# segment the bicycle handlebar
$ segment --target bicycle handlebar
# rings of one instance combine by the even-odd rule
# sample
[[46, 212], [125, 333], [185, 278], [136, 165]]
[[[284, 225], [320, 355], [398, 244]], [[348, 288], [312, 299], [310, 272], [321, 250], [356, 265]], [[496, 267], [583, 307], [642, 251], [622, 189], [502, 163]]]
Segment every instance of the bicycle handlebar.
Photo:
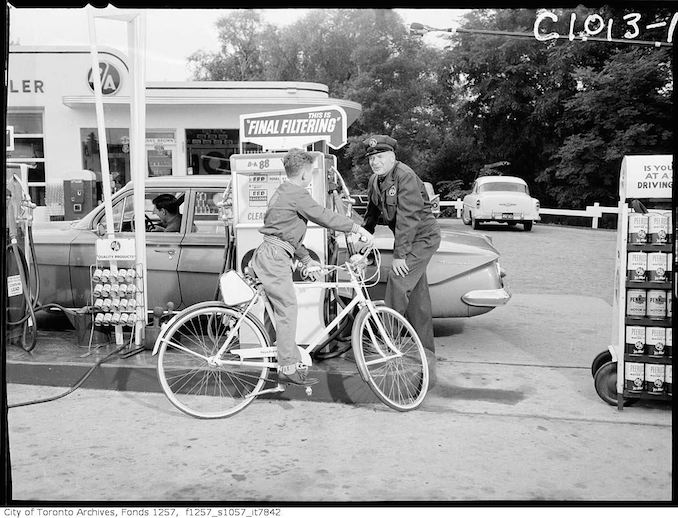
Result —
[[[323, 264], [310, 270], [306, 270], [307, 273], [319, 273], [322, 275], [326, 275], [332, 272], [342, 270], [346, 271], [351, 270], [357, 273], [359, 270], [363, 270], [371, 264], [376, 264], [377, 267], [375, 273], [370, 277], [366, 279], [363, 279], [363, 283], [365, 284], [376, 279], [375, 285], [378, 282], [380, 274], [380, 254], [377, 248], [372, 246], [363, 254], [357, 253], [352, 255], [347, 261], [340, 265], [333, 265]], [[375, 261], [372, 263], [367, 258], [372, 252], [375, 257]]]

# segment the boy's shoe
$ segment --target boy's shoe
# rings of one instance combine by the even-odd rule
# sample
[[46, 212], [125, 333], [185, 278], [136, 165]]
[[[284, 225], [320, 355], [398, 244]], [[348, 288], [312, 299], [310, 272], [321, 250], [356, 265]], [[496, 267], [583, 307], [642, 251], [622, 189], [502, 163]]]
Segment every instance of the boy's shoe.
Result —
[[289, 373], [285, 373], [281, 368], [278, 372], [278, 383], [285, 384], [291, 384], [303, 386], [310, 386], [316, 384], [319, 380], [316, 378], [307, 378], [308, 367], [304, 365], [298, 364], [293, 372]]

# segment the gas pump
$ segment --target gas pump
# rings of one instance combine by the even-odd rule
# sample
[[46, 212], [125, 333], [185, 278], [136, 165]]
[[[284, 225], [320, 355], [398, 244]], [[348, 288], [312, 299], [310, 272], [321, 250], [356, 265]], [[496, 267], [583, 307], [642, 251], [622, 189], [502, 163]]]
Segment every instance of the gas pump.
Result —
[[[277, 188], [286, 178], [283, 162], [284, 151], [295, 147], [302, 148], [320, 143], [338, 150], [347, 143], [347, 115], [339, 105], [322, 106], [240, 115], [240, 154], [230, 155], [233, 208], [233, 230], [236, 252], [236, 270], [243, 272], [255, 250], [263, 240], [263, 236], [258, 230], [262, 226], [269, 200]], [[295, 285], [298, 307], [297, 344], [307, 344], [323, 326], [324, 319], [337, 303], [322, 290]], [[311, 151], [315, 158], [312, 181], [308, 188], [312, 197], [323, 207], [334, 207], [337, 181], [336, 160], [334, 156], [317, 151]], [[336, 260], [336, 244], [333, 233], [309, 221], [303, 243], [313, 259], [322, 263]], [[276, 150], [276, 152], [244, 153], [244, 142], [260, 145], [265, 150]], [[301, 275], [295, 272], [295, 280], [301, 280]]]
[[93, 209], [97, 204], [97, 194], [96, 177], [93, 171], [83, 170], [76, 173], [72, 173], [70, 179], [63, 181], [64, 201], [64, 220], [68, 221], [81, 218]]
[[[18, 343], [27, 351], [34, 349], [37, 339], [37, 331], [34, 310], [37, 299], [37, 281], [34, 277], [31, 228], [33, 211], [35, 207], [21, 178], [27, 178], [27, 164], [9, 164], [6, 169], [6, 191], [7, 247], [5, 251], [7, 259], [6, 265], [7, 295], [7, 342]], [[34, 292], [32, 286], [34, 282], [36, 287]]]
[[[268, 203], [275, 190], [286, 178], [283, 162], [284, 153], [233, 154], [230, 158], [231, 163], [233, 208], [233, 222], [236, 246], [236, 268], [240, 273], [247, 267], [254, 251], [263, 240], [263, 236], [259, 231], [263, 223]], [[295, 286], [298, 304], [297, 344], [307, 344], [323, 326], [323, 290]], [[308, 189], [313, 198], [324, 207], [328, 205], [327, 183], [328, 165], [332, 164], [333, 157], [320, 152], [310, 152], [315, 158], [312, 181]], [[308, 227], [303, 243], [313, 259], [323, 263], [328, 262], [328, 230], [309, 221]], [[295, 280], [301, 280], [299, 273], [295, 272]]]

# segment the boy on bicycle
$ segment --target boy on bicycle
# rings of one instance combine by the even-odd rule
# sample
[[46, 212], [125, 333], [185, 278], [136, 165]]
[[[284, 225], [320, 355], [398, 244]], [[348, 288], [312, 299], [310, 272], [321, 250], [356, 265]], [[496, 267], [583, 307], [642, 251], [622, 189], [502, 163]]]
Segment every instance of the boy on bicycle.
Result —
[[314, 200], [306, 189], [311, 183], [314, 159], [313, 155], [300, 149], [291, 149], [282, 159], [288, 179], [280, 185], [270, 199], [264, 218], [264, 226], [259, 230], [264, 236], [264, 242], [255, 250], [250, 264], [261, 283], [274, 311], [276, 326], [278, 361], [278, 379], [280, 383], [291, 383], [299, 385], [309, 385], [317, 381], [306, 378], [307, 366], [303, 365], [296, 343], [297, 303], [293, 280], [293, 261], [295, 256], [301, 261], [310, 278], [315, 281], [319, 276], [320, 264], [312, 259], [308, 251], [302, 244], [305, 235], [308, 220], [335, 231], [358, 233], [366, 242], [364, 246], [371, 246], [373, 235], [349, 218], [322, 207]]

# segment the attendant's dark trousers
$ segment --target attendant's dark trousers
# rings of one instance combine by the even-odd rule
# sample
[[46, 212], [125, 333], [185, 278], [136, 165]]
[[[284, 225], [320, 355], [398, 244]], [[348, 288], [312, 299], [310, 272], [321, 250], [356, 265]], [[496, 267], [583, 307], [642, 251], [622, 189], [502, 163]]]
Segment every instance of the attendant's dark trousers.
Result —
[[402, 314], [411, 323], [418, 335], [424, 348], [430, 351], [435, 352], [431, 302], [426, 273], [426, 269], [433, 255], [440, 245], [440, 232], [417, 239], [413, 244], [411, 250], [405, 258], [410, 271], [404, 276], [396, 275], [391, 269], [388, 276], [385, 297], [385, 304]]

